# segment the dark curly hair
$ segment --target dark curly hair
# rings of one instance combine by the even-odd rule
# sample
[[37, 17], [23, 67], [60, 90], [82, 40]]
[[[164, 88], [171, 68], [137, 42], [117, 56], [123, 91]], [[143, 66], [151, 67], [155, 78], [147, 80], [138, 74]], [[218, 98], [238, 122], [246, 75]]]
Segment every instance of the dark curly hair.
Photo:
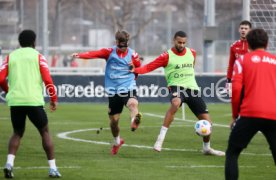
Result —
[[34, 47], [36, 38], [36, 35], [34, 31], [32, 30], [24, 30], [19, 34], [18, 39], [19, 43], [21, 47]]

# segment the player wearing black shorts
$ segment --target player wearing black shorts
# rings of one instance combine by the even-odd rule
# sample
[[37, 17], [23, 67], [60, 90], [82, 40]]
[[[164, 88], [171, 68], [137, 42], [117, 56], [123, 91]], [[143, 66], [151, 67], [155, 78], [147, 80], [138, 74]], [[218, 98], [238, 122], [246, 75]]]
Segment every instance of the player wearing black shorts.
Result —
[[124, 140], [119, 136], [119, 131], [120, 131], [118, 123], [119, 123], [120, 114], [122, 113], [124, 106], [126, 106], [129, 110], [131, 114], [132, 119], [131, 128], [132, 131], [135, 131], [140, 123], [142, 117], [140, 113], [138, 111], [138, 102], [136, 92], [135, 90], [132, 90], [125, 93], [120, 93], [111, 95], [108, 97], [109, 101], [108, 111], [109, 117], [113, 121], [110, 121], [110, 125], [112, 134], [114, 136], [114, 140], [116, 143], [119, 139], [119, 143], [112, 146], [111, 153], [113, 155], [117, 155], [118, 151], [122, 144], [124, 144]]
[[[13, 178], [14, 176], [13, 171], [15, 156], [20, 144], [21, 139], [24, 135], [27, 116], [38, 130], [41, 137], [43, 148], [47, 156], [49, 167], [48, 175], [51, 177], [62, 177], [58, 170], [55, 161], [54, 150], [54, 146], [49, 132], [47, 116], [43, 107], [45, 104], [43, 94], [43, 82], [50, 97], [50, 107], [51, 111], [55, 111], [57, 106], [57, 98], [55, 89], [49, 71], [45, 57], [35, 50], [35, 46], [36, 34], [31, 30], [23, 30], [19, 35], [18, 39], [21, 47], [18, 49], [10, 53], [6, 58], [0, 68], [0, 87], [7, 93], [6, 98], [7, 103], [10, 108], [11, 120], [13, 128], [13, 133], [9, 141], [7, 160], [4, 169], [4, 178]], [[9, 87], [6, 80], [6, 79], [8, 77]]]
[[126, 93], [115, 94], [111, 96], [108, 97], [109, 101], [109, 109], [108, 113], [109, 115], [113, 115], [122, 113], [124, 105], [125, 106], [127, 106], [129, 100], [132, 98], [136, 100], [137, 100], [137, 94], [135, 90], [134, 91], [130, 91]]
[[208, 114], [208, 110], [206, 105], [202, 98], [201, 99], [200, 93], [198, 90], [194, 90], [188, 89], [182, 88], [184, 87], [171, 86], [170, 88], [169, 86], [170, 96], [170, 101], [171, 101], [175, 98], [179, 98], [181, 99], [181, 103], [180, 107], [183, 103], [186, 103], [197, 118], [200, 114]]
[[[138, 74], [144, 74], [152, 71], [160, 67], [163, 67], [165, 71], [165, 75], [170, 92], [170, 99], [171, 105], [167, 112], [163, 122], [163, 126], [161, 128], [160, 133], [154, 146], [154, 150], [161, 152], [163, 142], [168, 129], [174, 118], [175, 113], [177, 112], [182, 103], [186, 103], [196, 116], [200, 120], [204, 119], [211, 122], [206, 105], [200, 96], [199, 89], [195, 79], [194, 67], [196, 54], [195, 50], [185, 47], [187, 40], [186, 32], [179, 31], [175, 33], [173, 40], [175, 46], [162, 54], [150, 63], [139, 68], [135, 68], [131, 71]], [[203, 137], [203, 154], [210, 155], [223, 156], [226, 154], [224, 152], [212, 149], [210, 146], [210, 135]]]
[[111, 48], [103, 48], [99, 50], [85, 52], [83, 53], [73, 53], [72, 56], [77, 58], [88, 59], [101, 58], [106, 60], [105, 77], [105, 90], [109, 97], [109, 108], [108, 115], [109, 113], [110, 126], [114, 141], [111, 151], [111, 155], [116, 155], [121, 147], [124, 143], [124, 140], [120, 136], [119, 122], [120, 116], [124, 106], [128, 108], [130, 112], [131, 128], [132, 132], [136, 130], [140, 124], [142, 117], [138, 110], [138, 101], [136, 97], [136, 92], [134, 91], [136, 88], [136, 74], [129, 72], [129, 64], [131, 64], [135, 67], [139, 67], [141, 64], [139, 56], [134, 50], [128, 47], [128, 42], [130, 37], [129, 33], [124, 30], [118, 30], [115, 35], [116, 45]]
[[232, 120], [230, 124], [231, 130], [228, 142], [228, 146], [226, 151], [225, 172], [225, 180], [235, 180], [239, 179], [238, 163], [238, 159], [241, 153], [247, 146], [258, 131], [262, 132], [268, 143], [276, 166], [276, 113], [275, 109], [276, 105], [276, 93], [275, 95], [276, 87], [275, 81], [276, 77], [276, 56], [266, 51], [267, 46], [269, 41], [267, 32], [263, 29], [256, 28], [249, 31], [246, 37], [249, 46], [250, 52], [238, 58], [235, 62], [232, 80], [232, 95], [231, 99], [232, 109]]
[[29, 119], [38, 130], [42, 129], [44, 127], [48, 124], [48, 121], [46, 113], [43, 107], [44, 106], [11, 106], [10, 109], [11, 118], [12, 124], [14, 131], [18, 133], [22, 137], [24, 133], [25, 129], [26, 120], [27, 116]]

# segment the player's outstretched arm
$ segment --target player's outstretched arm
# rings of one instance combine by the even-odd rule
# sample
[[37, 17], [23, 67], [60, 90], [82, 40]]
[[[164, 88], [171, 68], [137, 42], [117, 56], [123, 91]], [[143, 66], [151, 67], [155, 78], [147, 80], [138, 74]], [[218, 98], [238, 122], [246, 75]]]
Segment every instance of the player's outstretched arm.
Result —
[[166, 52], [162, 54], [161, 55], [151, 62], [143, 66], [139, 67], [133, 68], [131, 72], [133, 72], [137, 74], [145, 74], [150, 72], [160, 67], [166, 67], [168, 63], [168, 53]]
[[71, 57], [74, 58], [89, 59], [93, 59], [97, 58], [106, 59], [106, 60], [108, 59], [110, 55], [113, 50], [112, 48], [101, 48], [103, 49], [93, 51], [89, 51], [80, 53], [75, 53], [71, 54]]

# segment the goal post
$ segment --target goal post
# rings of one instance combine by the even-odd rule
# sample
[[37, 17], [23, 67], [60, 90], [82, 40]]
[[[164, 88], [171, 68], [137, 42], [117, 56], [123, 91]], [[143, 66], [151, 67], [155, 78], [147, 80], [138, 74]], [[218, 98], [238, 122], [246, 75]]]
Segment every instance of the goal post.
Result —
[[274, 54], [276, 54], [276, 0], [243, 0], [243, 14], [246, 13], [246, 9], [248, 9], [244, 6], [249, 6], [249, 11], [250, 19], [253, 28], [263, 28], [268, 34], [269, 38], [268, 51]]

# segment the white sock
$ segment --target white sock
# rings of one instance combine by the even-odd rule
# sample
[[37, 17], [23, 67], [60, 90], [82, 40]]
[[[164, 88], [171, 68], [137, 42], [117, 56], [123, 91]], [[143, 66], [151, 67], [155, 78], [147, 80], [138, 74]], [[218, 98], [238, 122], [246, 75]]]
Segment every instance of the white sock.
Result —
[[116, 136], [118, 137], [114, 137], [114, 143], [116, 146], [120, 144], [120, 136]]
[[208, 142], [203, 142], [203, 149], [205, 150], [210, 149], [210, 141]]
[[6, 163], [11, 165], [13, 168], [14, 164], [15, 155], [11, 154], [8, 154], [7, 157], [7, 162]]
[[48, 165], [49, 163], [50, 168], [56, 170], [57, 169], [55, 161], [55, 159], [51, 159], [53, 160], [48, 160]]
[[159, 137], [159, 138], [164, 140], [167, 132], [168, 128], [164, 126], [162, 126], [160, 130], [160, 133], [158, 137]]

